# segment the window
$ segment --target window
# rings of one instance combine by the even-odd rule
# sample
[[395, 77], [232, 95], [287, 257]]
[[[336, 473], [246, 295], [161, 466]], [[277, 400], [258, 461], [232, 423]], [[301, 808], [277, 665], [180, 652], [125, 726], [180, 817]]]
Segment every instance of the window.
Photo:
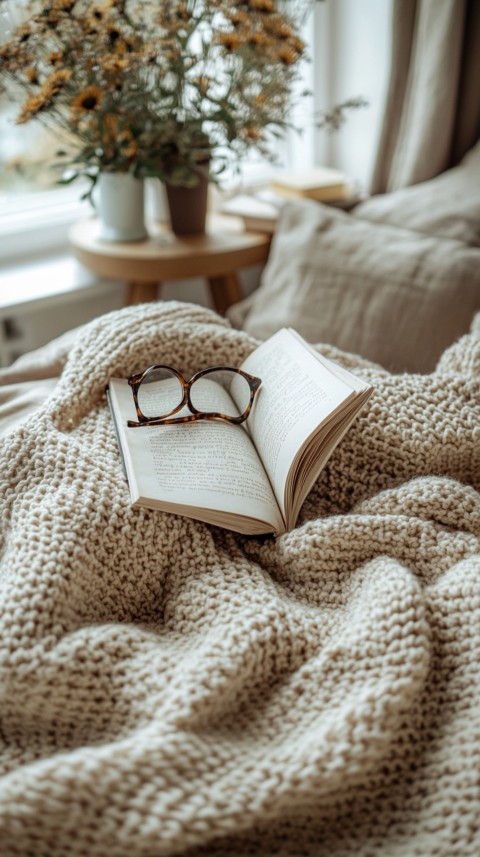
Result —
[[[4, 93], [0, 93], [0, 261], [8, 261], [23, 258], [66, 245], [68, 224], [74, 221], [85, 208], [79, 201], [79, 189], [64, 189], [56, 184], [58, 175], [52, 167], [53, 155], [59, 145], [53, 133], [36, 123], [19, 126], [14, 125], [18, 109]], [[21, 19], [23, 0], [4, 0], [0, 5], [0, 43], [7, 39], [12, 26], [18, 24]]]
[[314, 75], [315, 109], [320, 110], [358, 96], [366, 98], [368, 107], [350, 113], [344, 126], [334, 134], [316, 133], [314, 145], [314, 162], [327, 164], [340, 169], [353, 179], [363, 191], [368, 192], [381, 125], [388, 78], [391, 44], [391, 21], [393, 0], [327, 0], [317, 5], [315, 12], [314, 47]]
[[[388, 50], [388, 26], [392, 0], [325, 0], [315, 6], [305, 25], [304, 36], [309, 46], [311, 62], [304, 65], [304, 77], [294, 95], [291, 122], [302, 132], [291, 131], [285, 141], [277, 143], [278, 163], [294, 169], [305, 169], [317, 162], [339, 167], [367, 186], [380, 120]], [[68, 188], [55, 187], [55, 173], [51, 167], [58, 142], [53, 135], [34, 123], [15, 127], [14, 122], [15, 108], [0, 96], [0, 258], [31, 254], [66, 245], [68, 225], [89, 212], [89, 204], [79, 202], [81, 192], [77, 182]], [[355, 95], [364, 95], [370, 102], [370, 107], [350, 117], [345, 127], [333, 135], [314, 131], [313, 112]], [[270, 174], [275, 167], [253, 156], [241, 166], [244, 183], [257, 183]], [[8, 35], [9, 19], [18, 20], [25, 0], [3, 0], [0, 4], [0, 40]], [[305, 87], [314, 93], [309, 99], [298, 97]]]

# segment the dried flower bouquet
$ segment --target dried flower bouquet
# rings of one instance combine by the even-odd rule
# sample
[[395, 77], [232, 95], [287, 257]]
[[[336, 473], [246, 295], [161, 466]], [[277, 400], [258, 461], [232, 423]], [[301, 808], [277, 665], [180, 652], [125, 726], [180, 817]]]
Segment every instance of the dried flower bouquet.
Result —
[[270, 157], [272, 134], [282, 134], [287, 126], [288, 102], [305, 48], [297, 26], [309, 5], [309, 0], [165, 0], [49, 0], [27, 0], [24, 19], [0, 48], [0, 83], [23, 96], [18, 123], [40, 120], [64, 135], [65, 143], [61, 156], [71, 169], [69, 181], [86, 174], [94, 184], [100, 171], [130, 172], [137, 177], [155, 176], [170, 184], [193, 185], [212, 159], [217, 171], [232, 156], [238, 159], [251, 147]]

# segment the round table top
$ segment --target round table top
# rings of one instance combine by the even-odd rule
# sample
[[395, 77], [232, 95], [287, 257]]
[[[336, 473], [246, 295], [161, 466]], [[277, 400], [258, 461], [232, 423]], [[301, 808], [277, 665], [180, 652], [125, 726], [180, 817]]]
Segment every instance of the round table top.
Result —
[[234, 218], [212, 218], [208, 220], [206, 234], [176, 237], [166, 224], [155, 222], [148, 224], [149, 237], [143, 241], [124, 243], [106, 241], [99, 238], [99, 222], [96, 217], [74, 224], [69, 233], [69, 239], [72, 251], [79, 261], [102, 276], [146, 282], [160, 280], [187, 279], [191, 277], [214, 277], [233, 272], [252, 265], [265, 263], [268, 256], [272, 235], [244, 231], [242, 223]]

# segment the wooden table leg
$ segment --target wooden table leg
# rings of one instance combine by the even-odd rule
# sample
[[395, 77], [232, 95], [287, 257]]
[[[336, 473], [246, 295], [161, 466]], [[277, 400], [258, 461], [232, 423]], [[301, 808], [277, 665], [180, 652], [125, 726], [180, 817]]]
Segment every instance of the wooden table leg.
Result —
[[132, 281], [128, 283], [126, 296], [125, 305], [131, 305], [146, 302], [156, 301], [158, 299], [160, 290], [160, 283], [156, 282], [138, 282]]
[[243, 292], [235, 272], [215, 277], [209, 277], [208, 281], [213, 302], [215, 309], [219, 314], [224, 315], [226, 310], [233, 304], [243, 299]]

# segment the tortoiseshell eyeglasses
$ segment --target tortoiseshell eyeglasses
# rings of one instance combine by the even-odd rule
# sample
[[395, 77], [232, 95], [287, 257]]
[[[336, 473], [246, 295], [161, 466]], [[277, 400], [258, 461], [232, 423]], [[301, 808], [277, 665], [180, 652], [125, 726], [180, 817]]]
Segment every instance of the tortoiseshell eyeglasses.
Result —
[[[188, 380], [174, 367], [167, 365], [153, 365], [139, 374], [132, 375], [128, 380], [132, 392], [138, 420], [128, 420], [128, 427], [169, 425], [206, 419], [220, 419], [239, 424], [247, 419], [251, 411], [255, 395], [261, 384], [262, 380], [236, 368], [221, 366], [204, 369], [196, 373]], [[191, 413], [187, 415], [176, 416], [186, 406]]]

